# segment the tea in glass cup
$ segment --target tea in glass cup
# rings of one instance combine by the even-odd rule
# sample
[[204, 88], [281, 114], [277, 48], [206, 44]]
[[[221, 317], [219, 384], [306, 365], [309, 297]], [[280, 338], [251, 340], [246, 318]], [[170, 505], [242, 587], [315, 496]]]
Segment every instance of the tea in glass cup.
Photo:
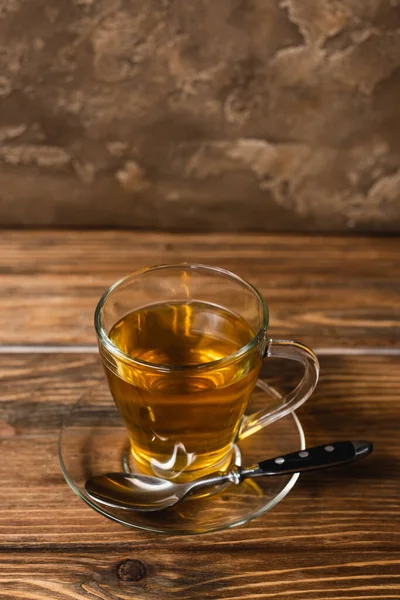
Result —
[[[101, 355], [111, 393], [127, 429], [135, 465], [141, 472], [179, 481], [192, 480], [215, 471], [227, 469], [231, 462], [234, 443], [295, 409], [310, 396], [318, 380], [318, 361], [310, 349], [290, 341], [274, 342], [267, 337], [268, 310], [260, 293], [246, 281], [223, 269], [198, 265], [182, 264], [156, 266], [136, 272], [112, 286], [101, 299], [96, 310], [95, 321]], [[265, 355], [297, 359], [305, 366], [305, 374], [298, 387], [274, 407], [249, 416], [244, 416]]]

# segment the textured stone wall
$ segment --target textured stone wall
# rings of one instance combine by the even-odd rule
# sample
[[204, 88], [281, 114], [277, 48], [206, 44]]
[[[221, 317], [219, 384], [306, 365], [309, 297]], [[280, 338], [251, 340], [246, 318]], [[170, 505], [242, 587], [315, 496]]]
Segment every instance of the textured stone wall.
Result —
[[234, 230], [400, 230], [400, 1], [394, 0], [113, 0], [0, 0], [0, 225], [114, 225], [155, 228]]

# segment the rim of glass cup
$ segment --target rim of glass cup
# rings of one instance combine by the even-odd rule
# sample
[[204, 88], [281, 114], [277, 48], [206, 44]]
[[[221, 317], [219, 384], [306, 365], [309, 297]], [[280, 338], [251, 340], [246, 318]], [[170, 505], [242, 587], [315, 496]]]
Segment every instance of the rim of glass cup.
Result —
[[[177, 263], [175, 264], [161, 264], [139, 269], [118, 280], [106, 290], [100, 299], [95, 309], [94, 320], [95, 329], [99, 340], [110, 353], [128, 364], [141, 366], [154, 369], [168, 371], [185, 371], [205, 369], [227, 364], [238, 359], [257, 346], [261, 338], [267, 329], [269, 320], [269, 311], [266, 302], [258, 290], [250, 283], [244, 279], [230, 271], [223, 268], [194, 263]], [[118, 287], [140, 275], [153, 271], [168, 269], [178, 269], [183, 268], [194, 270], [205, 270], [218, 273], [226, 276], [237, 281], [246, 287], [255, 294], [262, 308], [262, 325], [254, 336], [249, 342], [234, 353], [220, 359], [205, 363], [201, 363], [193, 365], [166, 365], [159, 363], [152, 363], [131, 356], [119, 349], [109, 338], [101, 323], [101, 316], [103, 307], [110, 294]]]

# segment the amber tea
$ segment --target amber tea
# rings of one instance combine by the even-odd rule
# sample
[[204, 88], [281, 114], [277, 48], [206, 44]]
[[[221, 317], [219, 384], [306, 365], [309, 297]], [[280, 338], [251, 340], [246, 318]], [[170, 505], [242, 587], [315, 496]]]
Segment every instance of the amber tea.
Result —
[[262, 357], [257, 349], [231, 360], [215, 363], [243, 349], [254, 337], [255, 333], [243, 318], [221, 307], [206, 302], [183, 302], [154, 304], [126, 314], [111, 329], [107, 337], [123, 352], [137, 361], [134, 365], [119, 360], [115, 369], [106, 363], [106, 371], [111, 392], [129, 432], [133, 456], [141, 471], [179, 480], [190, 479], [227, 466], [231, 459], [232, 444], [237, 434], [243, 414], [259, 373]]
[[[287, 340], [272, 340], [267, 337], [268, 308], [260, 292], [253, 286], [233, 273], [217, 267], [186, 263], [174, 265], [158, 265], [138, 270], [112, 285], [100, 299], [95, 312], [95, 325], [102, 360], [114, 400], [127, 428], [135, 464], [129, 468], [178, 481], [191, 480], [228, 467], [232, 459], [234, 444], [238, 443], [235, 458], [240, 461], [240, 452], [247, 447], [241, 444], [243, 439], [258, 432], [267, 425], [297, 409], [309, 398], [318, 380], [318, 361], [312, 351], [302, 344]], [[256, 384], [262, 360], [271, 356], [298, 361], [304, 366], [304, 375], [294, 390], [283, 396], [274, 391], [275, 403], [266, 402], [265, 406], [250, 415], [247, 409]]]

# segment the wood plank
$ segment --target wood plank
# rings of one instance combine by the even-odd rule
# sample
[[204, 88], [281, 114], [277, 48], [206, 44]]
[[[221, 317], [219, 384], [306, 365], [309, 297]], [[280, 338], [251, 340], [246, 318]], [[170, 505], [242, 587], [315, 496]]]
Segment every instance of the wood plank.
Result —
[[381, 553], [369, 552], [333, 551], [329, 553], [318, 551], [292, 553], [264, 551], [250, 552], [242, 548], [228, 554], [210, 544], [207, 548], [197, 548], [195, 543], [183, 549], [171, 551], [167, 548], [156, 554], [150, 549], [144, 548], [140, 543], [124, 551], [111, 548], [105, 553], [84, 551], [56, 553], [48, 551], [0, 554], [0, 592], [3, 600], [13, 600], [17, 598], [31, 599], [68, 600], [160, 599], [179, 598], [184, 600], [194, 598], [258, 600], [276, 598], [284, 600], [350, 600], [365, 599], [386, 600], [400, 598], [400, 554], [386, 551]]
[[222, 266], [246, 278], [259, 288], [267, 300], [271, 313], [270, 336], [299, 339], [313, 347], [380, 347], [400, 348], [400, 240], [395, 238], [292, 235], [173, 234], [105, 231], [2, 231], [0, 235], [0, 282], [3, 292], [0, 298], [0, 344], [94, 344], [93, 314], [96, 303], [105, 289], [120, 277], [145, 265], [186, 261]]
[[[2, 355], [0, 359], [0, 384], [3, 391], [0, 402], [0, 506], [0, 551], [50, 549], [102, 552], [132, 550], [132, 544], [154, 553], [197, 548], [205, 550], [211, 546], [226, 554], [226, 560], [230, 560], [232, 553], [302, 552], [347, 550], [354, 559], [360, 551], [400, 551], [399, 507], [400, 501], [398, 426], [400, 415], [398, 392], [400, 382], [399, 357], [369, 356], [323, 357], [321, 381], [314, 396], [300, 412], [309, 445], [337, 439], [372, 439], [375, 443], [375, 454], [358, 464], [301, 477], [293, 492], [271, 512], [243, 527], [221, 533], [193, 538], [171, 538], [134, 531], [110, 522], [92, 511], [75, 496], [63, 480], [57, 458], [57, 439], [62, 417], [84, 389], [103, 377], [96, 357], [85, 355]], [[267, 379], [274, 384], [281, 376], [281, 364], [271, 362]], [[284, 371], [285, 387], [289, 387], [297, 373], [288, 368]]]

